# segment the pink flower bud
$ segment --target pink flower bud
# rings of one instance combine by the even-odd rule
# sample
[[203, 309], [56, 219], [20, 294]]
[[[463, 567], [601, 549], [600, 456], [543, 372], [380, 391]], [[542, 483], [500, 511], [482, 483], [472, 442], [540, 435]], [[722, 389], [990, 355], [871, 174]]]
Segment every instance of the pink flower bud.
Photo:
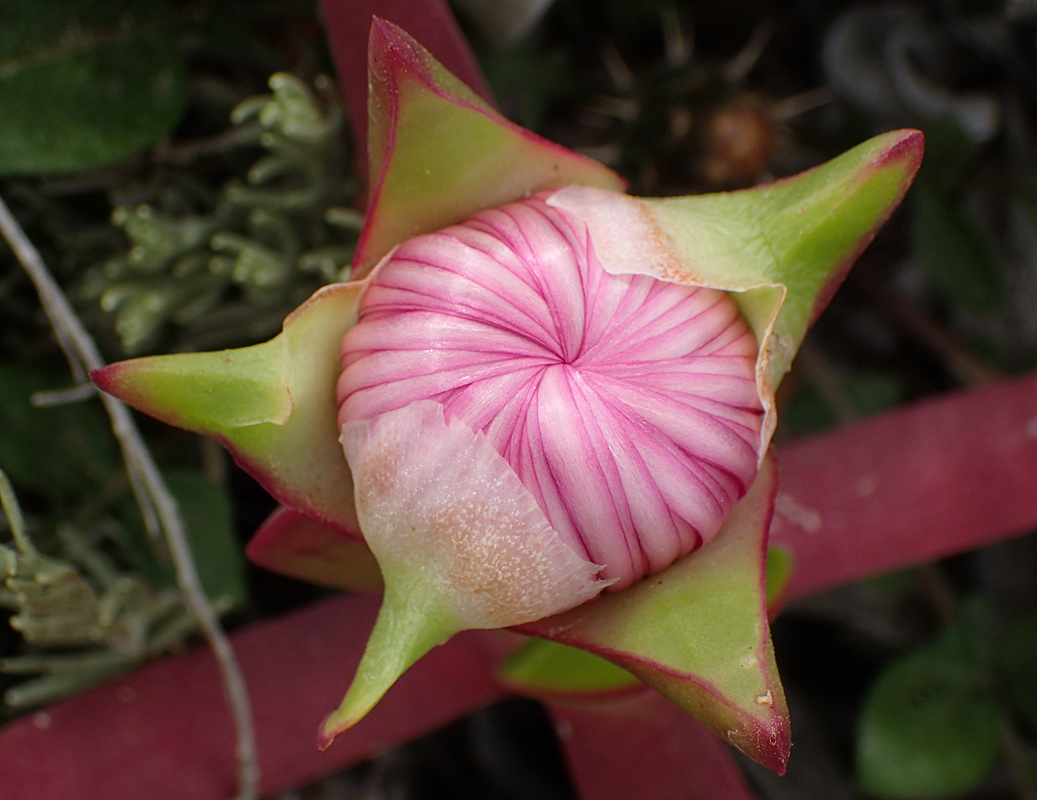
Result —
[[484, 435], [517, 476], [564, 543], [580, 558], [603, 567], [597, 577], [618, 590], [659, 571], [710, 540], [755, 478], [761, 451], [762, 406], [756, 383], [757, 342], [727, 292], [651, 278], [652, 264], [630, 264], [626, 275], [602, 268], [587, 222], [576, 211], [552, 205], [550, 192], [476, 214], [461, 224], [406, 240], [378, 265], [360, 303], [358, 323], [345, 335], [338, 391], [340, 428], [430, 399], [441, 405], [447, 422], [461, 422]]

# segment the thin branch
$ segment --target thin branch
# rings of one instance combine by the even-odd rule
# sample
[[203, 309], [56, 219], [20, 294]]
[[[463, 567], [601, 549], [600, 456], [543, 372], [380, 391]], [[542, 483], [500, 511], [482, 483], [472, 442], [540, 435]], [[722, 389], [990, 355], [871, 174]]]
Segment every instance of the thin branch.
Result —
[[60, 406], [92, 399], [97, 393], [97, 388], [92, 383], [84, 382], [78, 382], [75, 386], [67, 389], [50, 391], [43, 391], [33, 394], [29, 400], [32, 405], [38, 407], [47, 407]]
[[[237, 730], [237, 754], [239, 765], [239, 800], [254, 800], [258, 794], [259, 772], [252, 713], [243, 677], [229, 641], [204, 593], [187, 539], [177, 502], [169, 490], [127, 407], [115, 398], [102, 392], [100, 397], [109, 415], [145, 520], [157, 520], [168, 544], [186, 605], [196, 617], [204, 635], [215, 654]], [[62, 343], [74, 374], [81, 375], [105, 365], [94, 342], [78, 318], [37, 251], [0, 197], [0, 231], [34, 284], [57, 337]]]

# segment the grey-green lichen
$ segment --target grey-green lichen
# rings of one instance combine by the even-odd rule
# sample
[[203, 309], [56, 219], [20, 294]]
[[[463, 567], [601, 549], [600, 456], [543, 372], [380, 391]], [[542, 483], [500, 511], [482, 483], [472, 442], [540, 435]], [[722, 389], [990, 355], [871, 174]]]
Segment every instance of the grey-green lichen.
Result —
[[271, 94], [251, 98], [238, 105], [231, 118], [244, 143], [260, 145], [265, 151], [242, 179], [228, 181], [211, 210], [191, 215], [164, 211], [150, 204], [115, 207], [112, 219], [129, 241], [129, 249], [90, 268], [75, 292], [80, 301], [97, 301], [104, 311], [114, 316], [114, 327], [126, 353], [137, 353], [155, 346], [163, 336], [174, 338], [164, 346], [180, 349], [227, 346], [275, 333], [286, 313], [319, 286], [346, 277], [362, 217], [351, 208], [357, 190], [342, 152], [343, 116], [328, 80], [317, 80], [314, 91], [297, 77], [279, 72], [270, 79]]

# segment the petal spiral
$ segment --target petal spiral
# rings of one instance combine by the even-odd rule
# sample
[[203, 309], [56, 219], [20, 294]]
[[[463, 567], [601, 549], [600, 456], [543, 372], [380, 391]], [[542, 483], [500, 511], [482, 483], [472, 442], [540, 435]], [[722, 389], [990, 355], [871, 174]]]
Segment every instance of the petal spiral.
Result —
[[464, 223], [407, 240], [379, 265], [361, 302], [358, 322], [344, 337], [338, 393], [340, 427], [427, 399], [442, 404], [447, 420], [460, 420], [484, 434], [516, 473], [560, 536], [582, 558], [605, 567], [599, 575], [619, 589], [666, 567], [713, 537], [727, 514], [751, 483], [758, 467], [762, 410], [755, 380], [757, 342], [728, 295], [717, 290], [662, 281], [643, 274], [608, 274], [599, 263], [586, 225], [575, 213], [550, 206], [544, 194], [475, 215]]

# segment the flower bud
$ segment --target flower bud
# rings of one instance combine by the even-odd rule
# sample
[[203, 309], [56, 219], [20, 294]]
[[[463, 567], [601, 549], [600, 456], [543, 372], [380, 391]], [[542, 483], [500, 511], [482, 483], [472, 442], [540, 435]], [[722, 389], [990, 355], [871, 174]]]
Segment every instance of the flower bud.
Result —
[[[322, 746], [363, 717], [406, 669], [435, 645], [464, 629], [521, 626], [525, 632], [606, 656], [702, 719], [711, 729], [766, 765], [783, 771], [789, 748], [788, 717], [767, 626], [764, 568], [775, 484], [764, 454], [775, 426], [774, 393], [806, 332], [852, 263], [903, 196], [922, 156], [921, 133], [901, 130], [880, 136], [807, 173], [749, 191], [681, 198], [632, 198], [612, 171], [505, 121], [400, 29], [377, 19], [371, 28], [371, 200], [348, 283], [323, 287], [286, 319], [282, 334], [269, 342], [238, 350], [143, 358], [94, 372], [97, 385], [163, 421], [213, 436], [285, 506], [297, 522], [267, 525], [249, 547], [250, 557], [269, 568], [339, 587], [370, 585], [366, 544], [384, 579], [384, 602], [351, 688], [320, 730]], [[699, 556], [683, 557], [715, 536], [718, 540]]]
[[[482, 433], [511, 467], [563, 542], [581, 558], [602, 567], [599, 577], [618, 590], [659, 571], [711, 539], [754, 478], [760, 457], [762, 408], [754, 378], [758, 344], [729, 295], [719, 290], [662, 281], [647, 274], [613, 274], [602, 267], [586, 222], [574, 211], [552, 205], [549, 192], [476, 215], [461, 224], [406, 240], [379, 264], [360, 303], [358, 323], [345, 336], [338, 392], [340, 428], [427, 400], [441, 404], [445, 417]], [[629, 273], [651, 272], [650, 265], [631, 264]]]

